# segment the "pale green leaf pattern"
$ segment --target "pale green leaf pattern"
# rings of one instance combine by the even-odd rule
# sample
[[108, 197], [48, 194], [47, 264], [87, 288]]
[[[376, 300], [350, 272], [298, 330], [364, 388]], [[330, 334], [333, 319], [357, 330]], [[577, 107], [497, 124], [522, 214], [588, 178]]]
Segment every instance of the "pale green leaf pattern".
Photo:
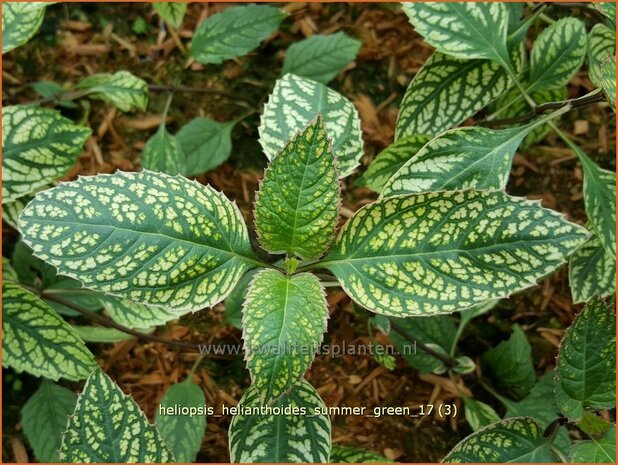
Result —
[[342, 32], [329, 35], [315, 35], [291, 45], [286, 52], [282, 70], [282, 74], [292, 73], [325, 84], [334, 78], [349, 64], [354, 61], [361, 46], [361, 42], [351, 38]]
[[164, 306], [171, 310], [192, 311], [211, 306], [224, 299], [244, 273], [258, 263], [253, 257], [245, 224], [238, 208], [221, 193], [180, 176], [175, 177], [144, 171], [139, 173], [123, 173], [85, 177], [38, 194], [20, 216], [20, 227], [25, 241], [33, 250], [34, 254], [57, 268], [61, 273], [79, 280], [87, 287], [144, 304]]
[[354, 105], [342, 95], [317, 82], [298, 76], [287, 74], [276, 82], [275, 87], [264, 109], [259, 130], [261, 144], [268, 159], [272, 160], [284, 147], [290, 139], [318, 116], [321, 115], [336, 158], [340, 177], [344, 177], [352, 173], [359, 163], [359, 159], [363, 154], [363, 145], [360, 126], [360, 119]]
[[186, 172], [186, 161], [184, 153], [176, 137], [168, 132], [164, 124], [162, 124], [154, 135], [147, 142], [143, 150], [142, 157], [142, 167], [149, 170], [162, 172], [170, 175], [183, 174]]
[[83, 79], [76, 85], [76, 89], [82, 89], [90, 98], [102, 100], [112, 104], [122, 111], [126, 112], [136, 110], [145, 111], [148, 105], [148, 86], [145, 81], [133, 75], [127, 71], [120, 71], [113, 74], [97, 74], [89, 76]]
[[38, 389], [28, 400], [21, 411], [23, 430], [33, 450], [38, 461], [44, 463], [55, 463], [59, 462], [58, 450], [60, 446], [62, 435], [66, 428], [69, 416], [74, 410], [76, 402], [76, 394], [65, 388], [44, 379]]
[[594, 236], [579, 247], [569, 260], [569, 282], [574, 303], [579, 303], [586, 302], [596, 295], [603, 297], [615, 294], [616, 290], [616, 261], [603, 247], [598, 237]]
[[55, 2], [3, 2], [2, 9], [2, 54], [6, 53], [26, 43], [39, 29], [43, 20], [46, 6]]
[[330, 463], [388, 463], [393, 462], [375, 452], [366, 450], [336, 445], [333, 445], [330, 454]]
[[85, 342], [100, 343], [112, 343], [132, 339], [134, 336], [125, 332], [112, 328], [97, 326], [83, 326], [71, 325], [76, 334]]
[[236, 7], [228, 8], [222, 12], [209, 17], [199, 25], [193, 36], [190, 54], [199, 62], [205, 64], [219, 64], [226, 60], [242, 56], [254, 49], [263, 41], [276, 31], [287, 14], [274, 7], [266, 5], [245, 5]]
[[454, 312], [492, 298], [499, 298], [529, 287], [564, 263], [566, 257], [589, 236], [586, 230], [567, 221], [558, 213], [541, 207], [539, 203], [509, 196], [502, 192], [456, 191], [425, 194], [415, 194], [386, 198], [361, 209], [346, 224], [335, 243], [334, 249], [322, 264], [336, 275], [345, 291], [360, 305], [377, 313], [400, 317]]
[[257, 273], [249, 288], [243, 309], [243, 335], [246, 361], [251, 375], [253, 384], [263, 402], [267, 403], [288, 391], [304, 374], [311, 364], [322, 340], [328, 316], [328, 309], [324, 292], [317, 278], [313, 274], [302, 273], [291, 276], [286, 276], [275, 270], [264, 270]]
[[334, 237], [338, 216], [340, 188], [333, 154], [321, 118], [318, 118], [292, 139], [266, 170], [256, 198], [255, 209], [255, 221], [260, 243], [264, 249], [272, 253], [286, 253], [291, 256], [296, 255], [305, 259], [313, 259], [320, 256]]
[[162, 325], [169, 321], [177, 319], [185, 313], [171, 310], [166, 307], [146, 305], [131, 302], [127, 300], [109, 296], [105, 296], [101, 300], [103, 307], [110, 318], [120, 324], [131, 328], [146, 329], [155, 326]]
[[464, 412], [466, 420], [474, 432], [486, 426], [500, 421], [500, 417], [491, 406], [483, 402], [464, 396], [463, 398], [465, 410]]
[[600, 79], [602, 88], [612, 109], [616, 112], [616, 60], [612, 58], [611, 60], [607, 60], [602, 63], [600, 68], [600, 72], [602, 76]]
[[132, 398], [124, 394], [116, 384], [100, 369], [96, 369], [88, 378], [82, 392], [78, 398], [74, 413], [70, 416], [68, 426], [63, 436], [59, 453], [61, 461], [77, 463], [167, 463], [175, 461], [173, 455], [167, 448], [157, 429], [148, 422], [144, 414]]
[[598, 9], [606, 16], [614, 30], [616, 29], [616, 3], [611, 1], [604, 1], [602, 2], [595, 2], [595, 7]]
[[443, 190], [470, 189], [503, 189], [507, 183], [514, 154], [524, 137], [549, 118], [545, 117], [527, 125], [515, 128], [496, 130], [477, 127], [458, 128], [446, 132], [433, 139], [399, 169], [387, 182], [382, 191], [382, 197], [413, 193], [432, 192]]
[[54, 380], [61, 378], [72, 380], [85, 379], [95, 366], [94, 358], [83, 342], [75, 333], [71, 326], [43, 301], [17, 284], [5, 282], [2, 285], [2, 333], [2, 367], [11, 367], [20, 372], [24, 371], [35, 376], [41, 376]]
[[25, 208], [28, 203], [34, 198], [34, 194], [28, 194], [13, 201], [2, 205], [2, 219], [11, 226], [16, 229], [18, 229], [19, 220], [19, 216]]
[[521, 463], [531, 463], [556, 462], [556, 458], [551, 451], [548, 439], [543, 437], [543, 431], [539, 425], [534, 419], [527, 417], [521, 417], [501, 421], [485, 427], [472, 434], [457, 444], [442, 461], [446, 463], [504, 463], [508, 462]]
[[230, 425], [229, 436], [230, 460], [234, 463], [295, 463], [312, 462], [323, 463], [328, 462], [331, 446], [331, 424], [329, 416], [322, 413], [316, 415], [315, 409], [325, 409], [325, 405], [316, 390], [306, 380], [300, 380], [291, 391], [270, 406], [280, 408], [291, 407], [304, 408], [307, 414], [289, 415], [258, 414], [262, 404], [257, 390], [253, 385], [248, 389], [238, 405], [244, 408], [256, 409], [255, 414], [241, 414], [234, 416]]
[[470, 58], [491, 59], [495, 61], [508, 60], [507, 39], [509, 20], [509, 12], [505, 4], [501, 2], [453, 2], [443, 3], [431, 2], [413, 3], [402, 3], [405, 12], [418, 33], [424, 37], [427, 42], [441, 52], [459, 58]]
[[570, 462], [575, 463], [616, 463], [616, 429], [614, 425], [609, 431], [599, 438], [592, 437], [588, 440], [576, 442], [571, 451], [570, 458]]
[[154, 9], [169, 26], [176, 28], [180, 28], [187, 10], [187, 3], [183, 2], [154, 2], [152, 3]]
[[616, 49], [615, 45], [616, 37], [616, 33], [603, 24], [595, 24], [589, 33], [588, 44], [589, 77], [592, 83], [597, 87], [602, 88], [605, 75], [603, 67], [605, 63], [615, 61], [615, 53]]
[[561, 412], [570, 419], [581, 419], [585, 409], [615, 408], [616, 394], [616, 320], [612, 306], [599, 299], [595, 299], [578, 315], [573, 323], [567, 330], [561, 343], [556, 367], [555, 382], [556, 399]]
[[10, 282], [17, 283], [19, 282], [19, 278], [17, 273], [11, 265], [10, 260], [3, 256], [2, 259], [2, 282]]
[[388, 180], [432, 138], [430, 136], [420, 135], [412, 135], [398, 140], [391, 144], [378, 154], [357, 182], [358, 185], [366, 186], [376, 192], [381, 192]]
[[530, 84], [529, 91], [564, 87], [581, 66], [586, 54], [586, 33], [584, 23], [576, 18], [563, 18], [547, 27], [536, 40], [531, 53], [530, 64]]
[[454, 58], [436, 51], [425, 63], [409, 85], [402, 101], [396, 127], [396, 140], [409, 136], [420, 134], [437, 135], [443, 131], [455, 127], [480, 110], [507, 90], [511, 82], [500, 65], [489, 60], [470, 60]]
[[174, 409], [178, 407], [190, 409], [203, 409], [206, 405], [206, 400], [202, 389], [189, 378], [182, 382], [172, 385], [166, 391], [157, 410], [155, 424], [166, 444], [170, 449], [178, 462], [190, 463], [195, 461], [203, 439], [206, 427], [206, 415], [165, 414], [165, 409], [170, 408]]
[[3, 107], [2, 112], [2, 203], [8, 203], [27, 195], [65, 175], [74, 165], [86, 140], [91, 133], [90, 129], [75, 124], [55, 111], [34, 106], [17, 105]]
[[220, 123], [206, 118], [200, 118], [194, 119], [180, 129], [180, 131], [176, 134], [176, 138], [186, 158], [186, 165], [185, 174], [188, 176], [195, 176], [211, 170], [222, 164], [230, 157], [232, 148], [231, 132], [235, 122]]

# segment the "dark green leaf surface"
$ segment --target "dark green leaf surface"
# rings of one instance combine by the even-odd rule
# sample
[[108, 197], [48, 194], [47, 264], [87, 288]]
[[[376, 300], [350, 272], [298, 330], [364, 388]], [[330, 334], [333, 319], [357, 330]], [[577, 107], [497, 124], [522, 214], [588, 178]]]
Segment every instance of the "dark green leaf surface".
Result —
[[330, 463], [388, 463], [393, 462], [375, 452], [366, 450], [336, 445], [333, 445], [330, 454]]
[[238, 328], [242, 328], [242, 307], [245, 300], [249, 285], [255, 275], [256, 270], [249, 270], [239, 281], [232, 291], [225, 300], [225, 322]]
[[147, 142], [142, 153], [142, 168], [153, 171], [157, 171], [172, 175], [183, 174], [186, 172], [186, 158], [176, 137], [170, 134], [166, 129], [165, 125], [162, 124], [157, 131]]
[[580, 246], [570, 258], [569, 263], [569, 283], [574, 303], [581, 303], [589, 300], [596, 295], [603, 297], [611, 295], [616, 292], [616, 261], [603, 247], [600, 241], [595, 235], [586, 242]]
[[260, 414], [261, 401], [257, 390], [253, 385], [248, 389], [239, 404], [244, 408], [258, 409], [254, 414], [240, 414], [235, 416], [230, 424], [229, 435], [230, 461], [234, 463], [294, 463], [311, 462], [328, 463], [331, 446], [331, 423], [329, 417], [322, 412], [326, 407], [315, 389], [306, 380], [300, 380], [290, 392], [274, 403], [272, 407], [298, 409], [296, 414]]
[[83, 79], [77, 84], [76, 89], [84, 90], [90, 98], [101, 100], [108, 102], [125, 112], [136, 110], [145, 111], [148, 105], [148, 84], [143, 80], [126, 71], [120, 71], [113, 74], [99, 74], [91, 75]]
[[2, 200], [3, 204], [25, 196], [65, 175], [74, 165], [78, 156], [81, 152], [85, 142], [91, 133], [90, 129], [75, 124], [55, 111], [34, 106], [16, 105], [3, 107], [2, 112]]
[[321, 119], [320, 117], [292, 139], [266, 170], [256, 198], [255, 209], [255, 221], [260, 243], [264, 249], [271, 253], [285, 253], [291, 256], [296, 255], [304, 259], [314, 259], [320, 256], [334, 237], [338, 216], [340, 189], [334, 157]]
[[195, 176], [211, 170], [219, 166], [230, 157], [232, 148], [231, 132], [235, 122], [220, 123], [206, 118], [200, 118], [194, 119], [180, 129], [180, 131], [176, 134], [176, 138], [186, 158], [186, 167], [185, 171], [187, 176]]
[[571, 451], [570, 458], [570, 462], [575, 463], [616, 463], [616, 429], [614, 425], [608, 432], [598, 439], [593, 437], [589, 440], [581, 441], [576, 442]]
[[556, 399], [562, 413], [570, 419], [581, 419], [585, 409], [615, 408], [616, 374], [616, 321], [612, 306], [599, 299], [595, 299], [578, 315], [572, 325], [567, 330], [561, 343], [556, 367], [555, 384]]
[[283, 20], [287, 15], [279, 9], [268, 5], [245, 5], [226, 9], [222, 12], [209, 17], [199, 25], [193, 36], [190, 53], [199, 62], [205, 64], [218, 64], [226, 60], [242, 56], [254, 49], [264, 40], [276, 31]]

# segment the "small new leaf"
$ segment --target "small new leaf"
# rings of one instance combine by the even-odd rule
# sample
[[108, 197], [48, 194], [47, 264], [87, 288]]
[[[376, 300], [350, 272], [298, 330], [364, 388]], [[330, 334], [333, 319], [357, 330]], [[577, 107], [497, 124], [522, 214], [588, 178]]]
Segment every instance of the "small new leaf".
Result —
[[245, 55], [255, 48], [277, 30], [281, 22], [286, 18], [287, 14], [277, 8], [266, 5], [246, 5], [226, 9], [222, 12], [209, 17], [199, 25], [193, 36], [190, 53], [199, 62], [205, 64], [219, 64], [226, 60]]
[[539, 279], [556, 269], [589, 236], [585, 229], [567, 221], [558, 213], [541, 207], [539, 203], [509, 196], [501, 192], [471, 191], [456, 191], [424, 194], [412, 194], [382, 199], [357, 211], [342, 229], [331, 253], [321, 264], [336, 275], [345, 291], [360, 305], [374, 312], [392, 316], [428, 315], [458, 311], [489, 299], [501, 298], [531, 286]]
[[86, 77], [76, 85], [76, 89], [81, 89], [91, 98], [105, 101], [110, 103], [122, 111], [127, 112], [134, 110], [138, 110], [145, 111], [148, 105], [148, 86], [145, 81], [133, 75], [127, 71], [120, 71], [113, 74], [97, 74]]
[[246, 360], [253, 384], [263, 403], [268, 403], [286, 393], [304, 374], [311, 364], [322, 340], [328, 316], [328, 310], [324, 292], [317, 278], [313, 274], [305, 273], [287, 276], [273, 270], [264, 270], [257, 273], [249, 288], [243, 310], [243, 335]]
[[8, 203], [27, 195], [65, 175], [74, 165], [85, 142], [91, 133], [90, 129], [75, 124], [55, 111], [35, 106], [16, 105], [3, 107], [2, 112], [2, 203]]
[[24, 371], [33, 375], [55, 380], [62, 378], [73, 380], [85, 379], [95, 367], [94, 357], [74, 331], [56, 312], [40, 299], [17, 284], [6, 282], [2, 283], [2, 333], [2, 363], [4, 367], [11, 367], [20, 372]]
[[292, 390], [272, 405], [281, 409], [290, 408], [305, 409], [306, 414], [259, 414], [259, 409], [263, 405], [255, 385], [250, 387], [240, 401], [239, 406], [243, 411], [233, 417], [229, 430], [230, 462], [237, 463], [328, 463], [331, 446], [331, 424], [329, 416], [324, 413], [315, 414], [317, 410], [322, 413], [327, 409], [318, 393], [305, 379], [295, 384]]
[[56, 267], [61, 273], [79, 280], [87, 287], [148, 305], [166, 306], [168, 310], [195, 311], [223, 300], [247, 270], [257, 263], [252, 252], [245, 223], [238, 208], [223, 195], [209, 186], [204, 186], [181, 177], [143, 171], [139, 173], [123, 173], [85, 177], [38, 194], [20, 216], [20, 227], [25, 241], [33, 250], [35, 255]]
[[172, 175], [183, 174], [186, 172], [186, 161], [184, 153], [176, 137], [168, 132], [164, 124], [162, 124], [157, 131], [147, 142], [143, 150], [142, 157], [142, 168], [153, 171], [157, 171]]
[[595, 295], [603, 297], [609, 296], [615, 294], [616, 290], [616, 261], [603, 247], [598, 237], [594, 236], [580, 246], [570, 258], [569, 263], [569, 282], [574, 303], [580, 303], [588, 301]]
[[318, 82], [290, 74], [287, 74], [276, 82], [275, 87], [264, 109], [259, 129], [261, 146], [270, 161], [277, 156], [292, 137], [304, 128], [319, 115], [322, 117], [328, 138], [331, 140], [333, 152], [336, 158], [340, 177], [344, 177], [352, 173], [359, 163], [359, 159], [363, 154], [363, 145], [360, 126], [360, 119], [354, 106], [348, 99]]
[[95, 369], [88, 378], [82, 392], [78, 398], [74, 413], [69, 418], [68, 426], [63, 436], [59, 454], [61, 461], [76, 463], [92, 462], [99, 463], [127, 463], [131, 462], [144, 463], [169, 463], [174, 461], [173, 455], [167, 448], [157, 429], [147, 421], [146, 417], [132, 398], [124, 394], [116, 384], [100, 369]]
[[169, 26], [177, 29], [181, 26], [187, 10], [187, 3], [183, 2], [153, 2], [153, 8]]
[[42, 23], [44, 17], [46, 6], [56, 2], [3, 2], [2, 9], [2, 54], [6, 53], [26, 43], [39, 29]]
[[599, 299], [594, 299], [578, 316], [566, 332], [560, 346], [555, 375], [555, 390], [557, 403], [563, 414], [569, 418], [576, 420], [583, 417], [585, 409], [593, 409], [614, 408], [616, 399], [616, 340], [615, 336], [616, 320], [612, 307]]
[[185, 174], [188, 176], [196, 176], [213, 169], [219, 166], [230, 157], [232, 148], [231, 133], [234, 124], [233, 122], [221, 123], [205, 118], [198, 117], [194, 119], [180, 129], [176, 136], [178, 142], [181, 150], [186, 158], [186, 163]]
[[286, 253], [291, 256], [296, 255], [304, 259], [315, 259], [323, 253], [334, 236], [338, 215], [340, 188], [333, 154], [321, 118], [318, 118], [292, 139], [272, 162], [266, 171], [256, 198], [255, 211], [256, 227], [261, 245], [270, 253]]
[[320, 83], [326, 84], [334, 78], [349, 64], [354, 61], [362, 43], [349, 37], [342, 32], [329, 35], [314, 35], [306, 39], [291, 45], [286, 52], [282, 71], [282, 75], [290, 73], [307, 78]]
[[473, 431], [477, 431], [482, 428], [489, 425], [500, 421], [500, 417], [491, 406], [483, 402], [464, 396], [463, 398], [465, 409], [465, 418]]

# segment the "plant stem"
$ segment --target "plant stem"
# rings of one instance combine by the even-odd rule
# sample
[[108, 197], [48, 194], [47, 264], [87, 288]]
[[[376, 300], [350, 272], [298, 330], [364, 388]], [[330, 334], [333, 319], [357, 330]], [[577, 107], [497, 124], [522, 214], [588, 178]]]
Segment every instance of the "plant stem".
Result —
[[239, 105], [249, 109], [254, 110], [250, 102], [238, 96], [225, 91], [209, 88], [202, 88], [179, 85], [167, 85], [149, 84], [148, 87], [149, 91], [170, 92], [195, 93], [217, 95], [230, 99]]
[[435, 351], [423, 343], [418, 341], [414, 339], [397, 323], [391, 320], [390, 321], [391, 330], [392, 329], [409, 342], [413, 344], [428, 354], [439, 360], [448, 368], [452, 368], [456, 366], [456, 361], [452, 357], [441, 354]]

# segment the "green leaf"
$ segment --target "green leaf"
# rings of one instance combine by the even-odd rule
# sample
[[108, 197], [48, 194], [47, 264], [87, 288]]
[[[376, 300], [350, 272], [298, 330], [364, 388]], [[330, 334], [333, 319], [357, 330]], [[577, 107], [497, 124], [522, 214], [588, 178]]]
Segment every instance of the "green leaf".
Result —
[[13, 268], [10, 263], [9, 259], [3, 256], [2, 259], [2, 282], [11, 282], [18, 283], [19, 279], [17, 273]]
[[534, 386], [536, 377], [532, 361], [531, 348], [526, 336], [518, 324], [513, 325], [513, 333], [508, 340], [485, 352], [482, 358], [484, 364], [488, 367], [495, 382], [500, 386], [502, 391], [507, 392], [515, 398], [520, 399], [529, 393], [530, 389]]
[[477, 431], [459, 442], [443, 460], [444, 463], [508, 463], [534, 463], [557, 462], [556, 458], [551, 451], [551, 445], [547, 438], [543, 438], [543, 431], [539, 425], [534, 419], [527, 417], [522, 417], [501, 421], [485, 427]]
[[326, 84], [342, 72], [345, 67], [354, 61], [361, 46], [361, 42], [351, 38], [342, 32], [329, 35], [315, 35], [291, 45], [286, 52], [282, 70], [282, 74], [290, 73], [307, 78], [320, 83]]
[[569, 282], [574, 303], [580, 303], [588, 301], [595, 295], [603, 297], [615, 294], [616, 290], [616, 261], [603, 247], [598, 237], [594, 236], [579, 247], [570, 258], [569, 263]]
[[34, 198], [34, 195], [30, 194], [13, 201], [2, 205], [2, 219], [12, 227], [18, 231], [19, 216], [28, 203]]
[[8, 203], [25, 196], [65, 175], [75, 164], [85, 142], [91, 134], [91, 130], [75, 124], [55, 111], [34, 106], [17, 105], [2, 107], [2, 203]]
[[191, 56], [201, 63], [206, 64], [219, 64], [226, 60], [245, 55], [255, 48], [277, 30], [281, 22], [286, 18], [287, 14], [277, 8], [266, 5], [245, 5], [226, 9], [221, 13], [212, 15], [200, 24], [194, 34], [190, 49]]
[[465, 418], [473, 431], [477, 431], [482, 428], [489, 425], [501, 421], [499, 416], [492, 407], [480, 401], [464, 396], [463, 398], [465, 409]]
[[43, 20], [46, 6], [56, 2], [3, 2], [2, 9], [2, 54], [6, 53], [26, 43], [29, 39], [33, 37], [39, 29]]
[[153, 8], [169, 26], [177, 29], [181, 27], [185, 15], [187, 10], [187, 3], [181, 2], [153, 2]]
[[584, 413], [583, 417], [577, 424], [578, 428], [589, 436], [596, 437], [605, 433], [613, 427], [614, 425], [610, 423], [601, 417], [594, 413], [588, 411]]
[[615, 61], [615, 54], [616, 48], [615, 44], [616, 38], [616, 33], [603, 24], [595, 24], [590, 31], [588, 41], [588, 46], [589, 76], [592, 83], [597, 87], [602, 88], [603, 86], [602, 82], [604, 77], [603, 68], [603, 64], [607, 62]]
[[527, 89], [531, 92], [535, 90], [561, 88], [567, 84], [582, 65], [586, 54], [586, 32], [584, 23], [576, 18], [563, 18], [548, 26], [537, 38], [532, 49], [530, 60], [530, 74], [529, 79], [531, 86]]
[[560, 347], [555, 374], [555, 390], [557, 403], [564, 415], [571, 419], [581, 419], [586, 409], [594, 409], [615, 408], [616, 374], [616, 321], [612, 307], [599, 299], [595, 299], [578, 315], [573, 323], [566, 331]]
[[25, 241], [38, 257], [56, 267], [60, 273], [81, 280], [86, 287], [144, 304], [164, 306], [169, 310], [193, 311], [212, 306], [225, 298], [246, 270], [260, 263], [254, 258], [245, 224], [238, 208], [223, 195], [209, 186], [204, 186], [181, 177], [143, 171], [139, 173], [123, 173], [85, 177], [38, 194], [20, 216], [20, 226]]
[[83, 326], [71, 325], [76, 334], [85, 342], [100, 343], [113, 343], [134, 338], [134, 336], [113, 328], [94, 326]]
[[[230, 461], [234, 463], [316, 462], [321, 463], [328, 463], [331, 446], [331, 419], [324, 413], [326, 408], [316, 390], [306, 380], [300, 380], [290, 392], [270, 406], [280, 408], [280, 414], [276, 415], [268, 412], [262, 404], [256, 386], [251, 386], [240, 401], [239, 408], [251, 410], [244, 411], [233, 417], [229, 430]], [[290, 413], [284, 412], [287, 407]], [[263, 414], [259, 409], [264, 409]]]
[[430, 141], [401, 167], [387, 182], [382, 191], [382, 197], [406, 194], [447, 190], [468, 189], [491, 190], [504, 188], [508, 180], [514, 155], [519, 145], [528, 134], [553, 116], [549, 115], [526, 125], [508, 129], [494, 130], [478, 127], [457, 128], [443, 133]]
[[144, 329], [162, 325], [169, 321], [177, 319], [185, 313], [171, 310], [166, 307], [139, 304], [134, 302], [109, 296], [105, 296], [101, 301], [105, 311], [111, 319], [120, 324], [131, 328]]
[[116, 384], [100, 369], [96, 369], [88, 378], [82, 392], [78, 398], [74, 413], [69, 418], [69, 422], [63, 437], [59, 453], [61, 461], [79, 463], [88, 462], [111, 463], [147, 462], [162, 463], [174, 462], [174, 458], [155, 427], [148, 422], [144, 414], [132, 398], [124, 394]]
[[330, 463], [392, 463], [392, 461], [387, 459], [376, 452], [360, 449], [335, 445], [333, 445], [330, 454]]
[[454, 2], [444, 3], [425, 2], [421, 3], [402, 3], [403, 9], [418, 33], [424, 37], [426, 41], [440, 52], [458, 58], [467, 58], [490, 59], [498, 62], [509, 61], [507, 49], [507, 40], [509, 21], [509, 11], [504, 3], [500, 2], [477, 3], [473, 2]]
[[612, 428], [599, 439], [592, 438], [588, 440], [576, 442], [571, 451], [569, 461], [573, 463], [616, 463], [616, 429], [614, 425]]
[[225, 322], [238, 328], [242, 328], [242, 307], [246, 298], [246, 293], [247, 295], [249, 285], [255, 275], [256, 270], [249, 270], [239, 281], [232, 291], [225, 300]]
[[40, 299], [17, 284], [5, 282], [2, 285], [2, 333], [2, 367], [11, 367], [20, 372], [24, 371], [35, 376], [41, 376], [54, 380], [61, 378], [72, 380], [85, 379], [95, 366], [94, 358], [72, 328], [47, 305]]
[[256, 274], [249, 288], [243, 309], [243, 337], [247, 366], [251, 374], [252, 382], [264, 403], [278, 398], [289, 390], [304, 374], [311, 364], [322, 341], [328, 315], [328, 309], [323, 289], [316, 276], [305, 272], [288, 277], [276, 270], [262, 270]]
[[176, 139], [180, 145], [181, 151], [185, 154], [186, 160], [186, 176], [195, 176], [211, 170], [219, 166], [230, 157], [232, 148], [231, 132], [235, 122], [220, 123], [206, 118], [195, 118], [186, 125], [182, 127], [176, 135]]
[[134, 110], [138, 110], [145, 111], [148, 105], [148, 86], [145, 81], [133, 75], [127, 71], [120, 71], [113, 74], [99, 74], [91, 75], [83, 79], [76, 85], [76, 89], [85, 91], [85, 95], [87, 95], [91, 98], [105, 101], [110, 103], [122, 111], [127, 112]]
[[334, 237], [338, 216], [340, 190], [334, 158], [322, 120], [319, 116], [288, 143], [280, 154], [274, 159], [266, 170], [257, 195], [255, 205], [255, 221], [260, 243], [264, 249], [271, 253], [286, 253], [290, 256], [296, 255], [304, 259], [315, 259], [322, 254]]
[[479, 111], [506, 91], [511, 83], [507, 75], [500, 65], [489, 60], [467, 59], [458, 59], [436, 51], [425, 63], [409, 85], [402, 101], [396, 127], [396, 140], [417, 134], [437, 135], [446, 130], [458, 125]]
[[[206, 400], [202, 389], [188, 378], [184, 381], [170, 386], [166, 391], [157, 410], [155, 424], [166, 444], [173, 453], [177, 461], [187, 463], [194, 462], [201, 445], [206, 429]], [[179, 408], [188, 410], [189, 414], [175, 412]], [[167, 409], [171, 409], [172, 414], [167, 414]]]
[[180, 174], [186, 173], [186, 161], [185, 156], [176, 137], [170, 134], [166, 129], [165, 125], [162, 123], [157, 131], [147, 142], [143, 150], [142, 157], [142, 168], [154, 171], [157, 171], [172, 175]]
[[[32, 83], [31, 86], [42, 98], [46, 99], [50, 98], [57, 99], [64, 93], [68, 91], [57, 83], [53, 81], [48, 81], [45, 80]], [[76, 103], [70, 100], [59, 100], [56, 105], [60, 106], [73, 109], [78, 107]]]
[[567, 221], [558, 213], [541, 207], [539, 203], [509, 196], [502, 192], [470, 191], [456, 191], [425, 194], [413, 194], [382, 199], [357, 211], [343, 228], [335, 243], [333, 250], [320, 265], [332, 271], [340, 281], [344, 290], [358, 304], [377, 313], [400, 317], [454, 312], [487, 300], [501, 298], [531, 286], [565, 262], [566, 257], [588, 237], [586, 229]]
[[384, 186], [391, 177], [431, 139], [431, 136], [419, 135], [412, 135], [398, 140], [387, 147], [374, 159], [362, 176], [357, 182], [358, 185], [366, 186], [376, 192], [381, 192]]
[[613, 27], [614, 31], [616, 28], [616, 6], [615, 2], [607, 1], [603, 2], [595, 2], [593, 5], [607, 17], [608, 21]]
[[21, 410], [23, 431], [31, 446], [38, 461], [44, 463], [50, 463], [59, 462], [58, 450], [60, 446], [63, 433], [67, 425], [69, 415], [73, 412], [76, 402], [76, 395], [66, 388], [45, 380], [43, 380], [36, 392], [31, 396]]
[[395, 347], [408, 364], [422, 373], [430, 373], [443, 368], [442, 362], [431, 355], [421, 350], [417, 350], [416, 346], [411, 344], [410, 339], [441, 350], [441, 352], [448, 354], [455, 339], [457, 330], [454, 322], [450, 316], [440, 315], [435, 315], [430, 317], [391, 318], [391, 325], [395, 324], [397, 328], [404, 331], [408, 338], [406, 338], [396, 330], [391, 330], [390, 337]]
[[317, 82], [298, 76], [287, 74], [276, 82], [273, 92], [264, 108], [259, 131], [261, 144], [267, 157], [271, 160], [278, 155], [292, 137], [304, 128], [320, 114], [323, 119], [327, 134], [332, 143], [332, 148], [336, 158], [340, 177], [344, 177], [352, 173], [359, 164], [359, 160], [363, 153], [363, 144], [358, 113], [352, 103], [342, 95]]

